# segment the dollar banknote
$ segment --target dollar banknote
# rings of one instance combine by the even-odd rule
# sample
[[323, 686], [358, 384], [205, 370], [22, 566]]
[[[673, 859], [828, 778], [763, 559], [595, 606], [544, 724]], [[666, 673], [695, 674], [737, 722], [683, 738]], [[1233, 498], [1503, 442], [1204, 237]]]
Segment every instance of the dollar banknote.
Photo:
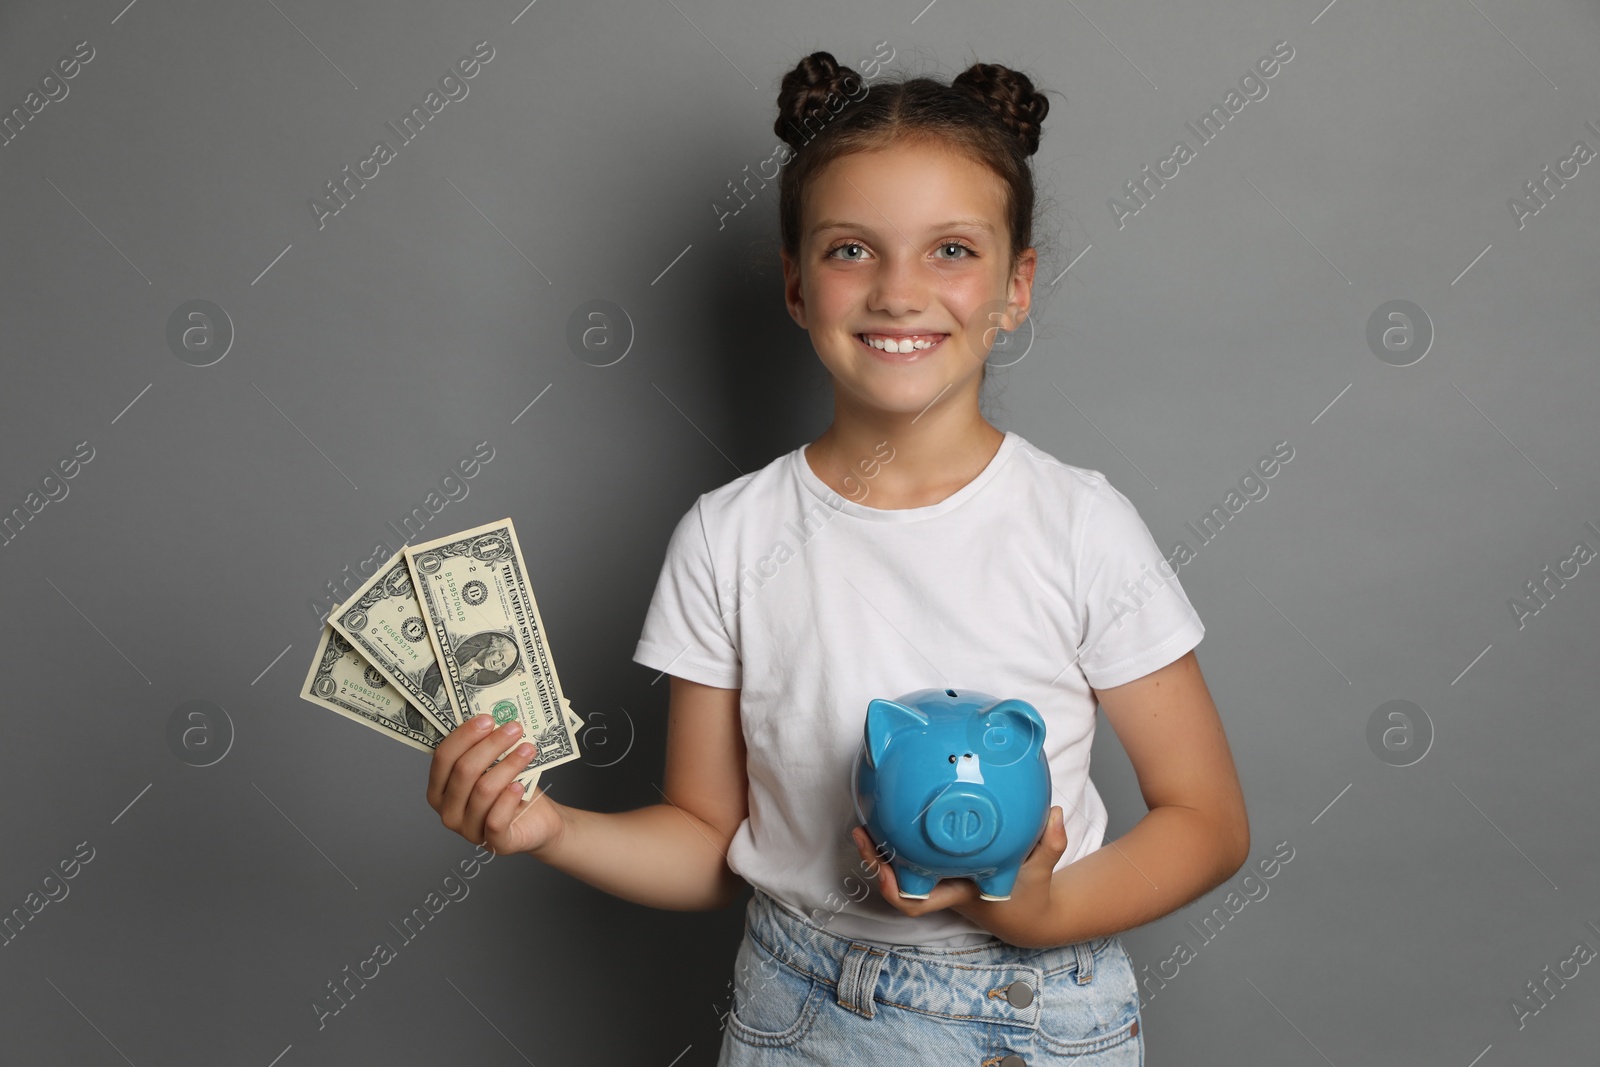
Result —
[[402, 549], [381, 566], [358, 591], [329, 615], [328, 620], [361, 654], [444, 734], [462, 722], [448, 688], [443, 683], [440, 668], [428, 635]]
[[525, 800], [531, 798], [542, 771], [582, 757], [556, 672], [551, 649], [511, 520], [506, 518], [402, 550], [440, 670], [461, 722], [487, 712], [497, 725], [517, 719], [523, 732], [501, 757], [523, 742], [533, 742], [538, 748], [527, 768], [516, 776]]
[[[397, 700], [398, 692], [332, 625], [325, 625], [301, 693], [308, 702], [334, 711], [415, 748], [432, 752], [444, 736], [412, 704]], [[563, 717], [575, 736], [584, 728], [584, 722], [563, 699]]]
[[417, 749], [432, 751], [442, 739], [440, 731], [419, 709], [402, 697], [398, 689], [337, 631], [326, 623], [300, 694], [305, 700], [358, 722]]

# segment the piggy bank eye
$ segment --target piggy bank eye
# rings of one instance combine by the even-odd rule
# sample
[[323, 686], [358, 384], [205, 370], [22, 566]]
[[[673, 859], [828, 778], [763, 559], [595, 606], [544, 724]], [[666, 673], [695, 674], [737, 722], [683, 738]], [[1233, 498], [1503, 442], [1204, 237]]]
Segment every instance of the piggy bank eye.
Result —
[[952, 754], [948, 757], [949, 763], [956, 763], [956, 755]]

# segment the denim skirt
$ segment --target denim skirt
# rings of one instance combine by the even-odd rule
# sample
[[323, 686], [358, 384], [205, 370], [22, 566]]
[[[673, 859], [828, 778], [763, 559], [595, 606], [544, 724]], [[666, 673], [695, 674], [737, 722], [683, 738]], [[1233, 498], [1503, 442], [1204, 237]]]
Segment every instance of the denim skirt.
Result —
[[1114, 935], [1043, 949], [1023, 949], [998, 939], [959, 949], [886, 944], [849, 938], [822, 930], [757, 888], [746, 909], [745, 931], [736, 956], [731, 1010], [724, 1017], [719, 1067], [813, 1064], [869, 1064], [873, 1067], [1022, 1067], [1033, 1064], [1070, 1063], [1083, 1067], [1144, 1067], [1136, 974], [1119, 937]]

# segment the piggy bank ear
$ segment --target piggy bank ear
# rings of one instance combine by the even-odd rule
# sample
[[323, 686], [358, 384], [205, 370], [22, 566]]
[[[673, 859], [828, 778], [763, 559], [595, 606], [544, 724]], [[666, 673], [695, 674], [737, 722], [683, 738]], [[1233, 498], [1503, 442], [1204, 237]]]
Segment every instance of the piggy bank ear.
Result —
[[1006, 699], [998, 702], [973, 719], [973, 735], [968, 740], [990, 766], [1001, 766], [1017, 762], [1042, 750], [1045, 733], [1045, 724], [1039, 712], [1028, 702], [1017, 699]]
[[895, 732], [910, 726], [928, 726], [929, 718], [915, 709], [891, 700], [877, 698], [869, 701], [865, 727], [866, 750], [872, 767], [878, 768], [891, 736]]

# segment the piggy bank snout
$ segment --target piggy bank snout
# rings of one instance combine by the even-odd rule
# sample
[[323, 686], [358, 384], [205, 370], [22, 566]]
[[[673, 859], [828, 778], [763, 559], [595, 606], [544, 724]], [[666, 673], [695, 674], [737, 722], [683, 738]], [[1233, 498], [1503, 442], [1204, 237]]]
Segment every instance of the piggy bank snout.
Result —
[[989, 791], [962, 784], [945, 788], [931, 803], [923, 817], [923, 829], [929, 841], [942, 852], [957, 856], [973, 855], [989, 846], [999, 834], [1000, 809]]

